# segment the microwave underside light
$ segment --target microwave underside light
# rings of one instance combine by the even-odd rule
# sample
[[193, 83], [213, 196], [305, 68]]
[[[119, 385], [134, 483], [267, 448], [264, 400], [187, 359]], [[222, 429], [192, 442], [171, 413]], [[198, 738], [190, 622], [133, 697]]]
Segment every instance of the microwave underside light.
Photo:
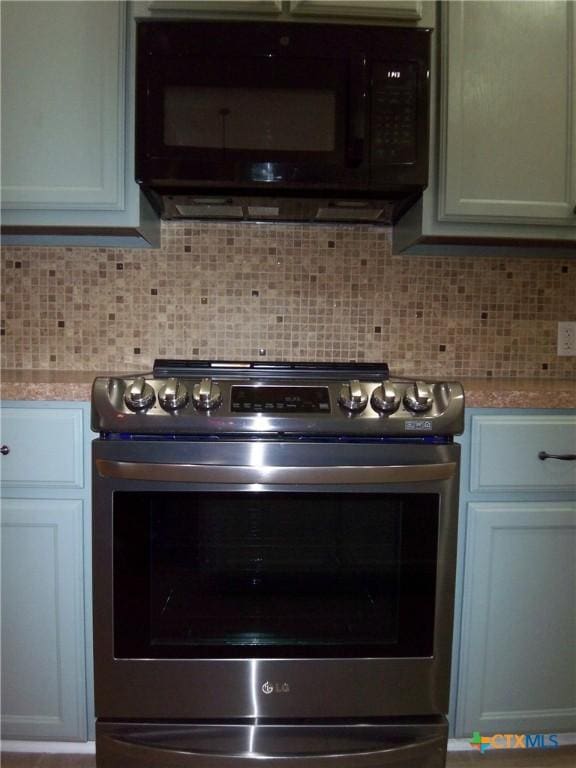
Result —
[[392, 224], [397, 215], [397, 206], [392, 202], [377, 200], [343, 200], [324, 198], [270, 198], [207, 196], [197, 197], [185, 195], [154, 195], [152, 201], [163, 219], [204, 219], [260, 221], [311, 222], [368, 222], [386, 224]]

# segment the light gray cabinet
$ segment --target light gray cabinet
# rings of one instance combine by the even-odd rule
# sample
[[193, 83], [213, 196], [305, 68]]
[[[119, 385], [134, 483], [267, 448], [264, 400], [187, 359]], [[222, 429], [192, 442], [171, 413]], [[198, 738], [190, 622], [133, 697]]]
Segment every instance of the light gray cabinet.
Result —
[[127, 15], [127, 3], [116, 0], [107, 2], [46, 0], [40, 1], [1, 3], [2, 31], [2, 169], [1, 173], [3, 242], [8, 243], [52, 243], [56, 234], [69, 236], [63, 243], [144, 245], [155, 241], [155, 228], [147, 219], [151, 214], [134, 181], [133, 150], [133, 121], [130, 31]]
[[448, 65], [443, 75], [444, 99], [440, 138], [440, 163], [437, 213], [439, 221], [453, 221], [549, 224], [574, 228], [576, 223], [576, 93], [574, 47], [576, 43], [576, 9], [573, 2], [538, 0], [526, 4], [507, 1], [491, 4], [480, 2], [457, 2], [447, 4], [443, 29], [443, 55]]
[[454, 671], [454, 683], [457, 688], [455, 712], [455, 735], [468, 738], [475, 730], [484, 733], [533, 733], [575, 731], [576, 720], [576, 462], [537, 458], [540, 451], [561, 455], [576, 454], [576, 415], [572, 412], [519, 411], [505, 412], [471, 411], [467, 418], [467, 442], [463, 455], [460, 546], [461, 604], [457, 626], [459, 653]]
[[85, 740], [92, 734], [93, 709], [91, 649], [90, 540], [90, 483], [88, 441], [88, 405], [75, 403], [6, 403], [1, 410], [1, 439], [4, 449], [0, 461], [2, 471], [1, 614], [1, 699], [2, 733], [4, 739]]
[[86, 736], [86, 686], [85, 679], [83, 575], [82, 562], [83, 533], [82, 526], [84, 510], [82, 500], [58, 499], [4, 499], [2, 513], [2, 635], [2, 737], [16, 739], [37, 738], [45, 740], [84, 740]]
[[379, 21], [392, 22], [418, 22], [427, 23], [431, 17], [428, 13], [428, 7], [433, 3], [420, 0], [148, 0], [147, 6], [153, 12], [165, 13], [170, 12], [219, 17], [227, 16], [245, 17], [266, 16], [284, 21], [293, 21], [302, 16], [309, 21], [315, 18], [325, 21], [344, 19], [350, 22], [356, 19], [374, 23]]
[[2, 181], [3, 205], [6, 210], [38, 209], [47, 210], [120, 210], [124, 203], [124, 128], [123, 81], [125, 49], [125, 15], [121, 3], [79, 2], [25, 2], [3, 4], [2, 11], [2, 128], [3, 142], [9, 151], [3, 153]]
[[468, 542], [465, 557], [466, 578], [464, 583], [465, 607], [463, 622], [461, 671], [457, 729], [460, 735], [468, 735], [477, 730], [483, 733], [557, 732], [575, 730], [576, 721], [576, 502], [471, 502], [468, 508]]
[[438, 24], [434, 41], [433, 104], [430, 183], [422, 202], [402, 219], [395, 232], [395, 251], [411, 247], [413, 252], [435, 252], [443, 241], [454, 244], [461, 237], [475, 244], [525, 248], [529, 241], [543, 253], [553, 252], [549, 240], [563, 245], [563, 253], [576, 254], [576, 4], [570, 0], [535, 0], [529, 3], [510, 0], [494, 3], [477, 0], [455, 0], [438, 4]]
[[227, 15], [231, 14], [246, 15], [274, 15], [282, 13], [282, 0], [220, 0], [216, 2], [212, 0], [149, 0], [144, 4], [152, 11], [157, 11], [161, 13], [172, 12], [197, 13], [209, 15]]
[[390, 19], [416, 20], [422, 18], [424, 3], [419, 0], [291, 0], [289, 4], [290, 12], [296, 14], [308, 14], [326, 17], [343, 15], [344, 16]]

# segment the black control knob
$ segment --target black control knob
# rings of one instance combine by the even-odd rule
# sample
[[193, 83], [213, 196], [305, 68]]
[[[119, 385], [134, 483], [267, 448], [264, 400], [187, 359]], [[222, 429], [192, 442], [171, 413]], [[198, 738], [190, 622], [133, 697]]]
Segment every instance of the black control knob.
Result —
[[428, 411], [432, 407], [433, 401], [431, 386], [421, 381], [416, 381], [406, 389], [404, 400], [404, 404], [408, 410], [416, 413]]
[[222, 398], [219, 386], [209, 378], [203, 378], [199, 384], [195, 384], [193, 388], [192, 398], [195, 407], [200, 410], [210, 410], [219, 406]]
[[349, 412], [356, 413], [362, 411], [366, 407], [368, 400], [368, 396], [363, 390], [359, 380], [351, 380], [341, 386], [338, 401], [341, 407]]
[[395, 412], [398, 408], [400, 404], [400, 397], [397, 393], [393, 384], [387, 381], [385, 381], [373, 391], [371, 398], [371, 404], [373, 409], [382, 414], [390, 414]]
[[159, 392], [158, 399], [160, 404], [163, 409], [169, 412], [173, 412], [185, 407], [189, 400], [189, 394], [187, 388], [177, 378], [170, 378]]
[[124, 396], [124, 402], [129, 409], [136, 412], [144, 411], [150, 408], [155, 403], [155, 394], [153, 388], [145, 381], [144, 377], [137, 377], [129, 387]]

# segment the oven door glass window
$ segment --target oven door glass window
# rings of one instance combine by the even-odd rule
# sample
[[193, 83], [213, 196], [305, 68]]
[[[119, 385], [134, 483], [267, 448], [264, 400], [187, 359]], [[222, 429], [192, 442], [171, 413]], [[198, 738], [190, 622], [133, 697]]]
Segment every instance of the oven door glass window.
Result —
[[115, 492], [114, 497], [114, 650], [116, 658], [207, 658], [368, 657], [432, 656], [436, 582], [439, 496], [432, 494], [269, 492]]

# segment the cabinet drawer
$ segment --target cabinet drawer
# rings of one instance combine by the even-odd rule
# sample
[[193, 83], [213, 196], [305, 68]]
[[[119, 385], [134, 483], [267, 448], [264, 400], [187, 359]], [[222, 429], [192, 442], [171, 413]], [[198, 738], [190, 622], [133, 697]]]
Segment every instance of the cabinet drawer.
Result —
[[483, 491], [566, 490], [576, 487], [576, 461], [565, 461], [553, 459], [542, 460], [537, 457], [541, 450], [553, 454], [576, 454], [576, 416], [531, 415], [521, 416], [478, 416], [472, 417], [470, 491], [475, 492]]
[[9, 448], [9, 453], [1, 456], [2, 482], [4, 488], [82, 488], [84, 483], [83, 438], [83, 411], [79, 408], [15, 408], [4, 405], [1, 416], [1, 443]]

